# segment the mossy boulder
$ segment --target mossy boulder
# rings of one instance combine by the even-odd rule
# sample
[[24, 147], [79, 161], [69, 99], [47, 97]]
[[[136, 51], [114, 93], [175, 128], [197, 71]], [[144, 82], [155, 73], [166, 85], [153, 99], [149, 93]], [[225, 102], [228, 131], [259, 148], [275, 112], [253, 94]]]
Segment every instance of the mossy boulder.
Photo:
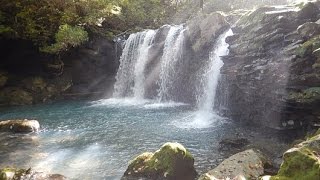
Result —
[[47, 174], [40, 172], [36, 172], [31, 169], [32, 168], [27, 169], [9, 168], [2, 168], [4, 169], [0, 169], [0, 180], [22, 180], [26, 179], [38, 180], [64, 180], [67, 178], [62, 175], [58, 174]]
[[306, 57], [312, 55], [314, 51], [315, 51], [320, 48], [320, 36], [318, 35], [314, 37], [309, 39], [298, 47], [295, 54], [299, 56], [300, 57]]
[[6, 87], [8, 88], [4, 88], [1, 92], [0, 90], [0, 102], [1, 104], [18, 105], [28, 105], [33, 104], [34, 99], [31, 93], [25, 90], [18, 87]]
[[320, 178], [320, 133], [299, 144], [285, 152], [283, 156], [283, 162], [277, 175], [270, 178], [272, 180], [315, 180]]
[[229, 178], [234, 179], [258, 179], [259, 177], [260, 176], [264, 174], [264, 167], [267, 163], [266, 158], [259, 152], [255, 150], [251, 149], [244, 151], [236, 154], [230, 157], [225, 160], [218, 166], [214, 169], [209, 171], [201, 176], [198, 180], [206, 180], [227, 179]]
[[0, 131], [5, 132], [23, 133], [33, 132], [37, 132], [40, 128], [40, 125], [38, 121], [36, 120], [30, 120], [24, 119], [26, 120], [12, 120], [0, 121]]
[[307, 22], [303, 24], [304, 25], [299, 26], [297, 30], [300, 36], [302, 36], [304, 38], [310, 38], [316, 35], [319, 35], [320, 33], [320, 25], [316, 23], [312, 22]]
[[188, 150], [185, 149], [181, 144], [177, 143], [166, 143], [158, 150], [154, 153], [148, 152], [140, 155], [130, 162], [130, 163], [122, 178], [123, 180], [128, 179], [136, 179], [141, 178], [154, 179], [183, 180], [194, 180], [197, 174], [194, 167], [194, 159]]
[[312, 103], [319, 102], [320, 100], [320, 87], [311, 87], [307, 89], [306, 89], [301, 92], [293, 92], [289, 94], [289, 100], [292, 100], [298, 103]]

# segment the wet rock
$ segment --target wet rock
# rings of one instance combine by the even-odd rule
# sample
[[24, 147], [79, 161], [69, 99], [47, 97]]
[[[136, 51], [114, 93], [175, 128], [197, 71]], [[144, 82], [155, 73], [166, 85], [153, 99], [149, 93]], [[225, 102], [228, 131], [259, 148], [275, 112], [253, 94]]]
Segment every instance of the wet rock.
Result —
[[248, 150], [244, 151], [236, 154], [223, 161], [221, 164], [214, 169], [202, 175], [199, 179], [200, 180], [206, 180], [225, 179], [229, 178], [234, 179], [257, 179], [262, 175], [264, 174], [264, 164], [267, 162], [261, 153], [251, 149]]
[[36, 120], [30, 120], [24, 119], [26, 120], [12, 120], [0, 121], [0, 131], [7, 132], [21, 133], [36, 132], [39, 130], [40, 126], [39, 122]]
[[219, 149], [222, 150], [236, 149], [240, 149], [244, 147], [249, 144], [249, 143], [248, 139], [244, 138], [234, 138], [232, 139], [223, 139], [223, 140], [219, 142]]
[[312, 180], [319, 179], [320, 175], [320, 161], [319, 157], [320, 153], [320, 135], [318, 134], [299, 144], [290, 149], [284, 153], [283, 158], [283, 162], [277, 175], [270, 178], [271, 180], [292, 179], [299, 179]]
[[308, 22], [298, 27], [298, 30], [297, 28], [299, 34], [304, 38], [310, 38], [316, 35], [320, 34], [320, 25], [316, 23], [312, 22]]
[[149, 152], [141, 154], [132, 161], [130, 163], [127, 169], [122, 178], [123, 180], [130, 179], [136, 179], [143, 178], [152, 179], [157, 180], [155, 179], [182, 180], [193, 180], [196, 176], [196, 172], [194, 166], [194, 160], [192, 156], [181, 144], [175, 143], [166, 143], [158, 150], [154, 153]]
[[4, 88], [1, 92], [0, 90], [0, 103], [12, 105], [28, 105], [33, 104], [34, 99], [31, 93], [21, 88], [17, 87], [6, 87], [8, 88]]
[[14, 180], [19, 179], [41, 180], [64, 180], [67, 178], [62, 175], [58, 174], [46, 174], [42, 172], [36, 172], [31, 169], [25, 169], [7, 168], [3, 168], [5, 169], [0, 169], [0, 179], [3, 180]]

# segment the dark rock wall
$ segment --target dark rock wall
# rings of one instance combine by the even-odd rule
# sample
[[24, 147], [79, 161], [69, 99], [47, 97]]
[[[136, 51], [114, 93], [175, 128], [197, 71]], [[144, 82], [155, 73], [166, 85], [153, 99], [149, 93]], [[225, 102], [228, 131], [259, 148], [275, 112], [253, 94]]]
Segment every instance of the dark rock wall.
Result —
[[[315, 23], [312, 26], [304, 28], [313, 33], [298, 32], [297, 28], [305, 23], [317, 21], [320, 17], [319, 7], [316, 4], [310, 3], [298, 11], [293, 10], [298, 7], [284, 7], [280, 8], [268, 7], [262, 7], [242, 18], [233, 29], [235, 34], [227, 39], [230, 46], [230, 52], [228, 56], [223, 58], [225, 63], [222, 69], [222, 80], [219, 94], [218, 103], [225, 114], [233, 118], [232, 119], [251, 124], [256, 124], [278, 129], [296, 128], [306, 125], [313, 125], [319, 121], [318, 109], [319, 100], [314, 99], [319, 97], [318, 91], [314, 90], [320, 86], [320, 75], [316, 65], [318, 57], [313, 52], [318, 48], [319, 32], [319, 25]], [[312, 99], [312, 104], [301, 101], [309, 88], [313, 88], [308, 97]]]
[[60, 60], [56, 57], [46, 55], [39, 53], [38, 49], [30, 42], [22, 40], [12, 40], [0, 39], [0, 46], [1, 50], [0, 57], [1, 61], [0, 68], [0, 105], [20, 105], [40, 103], [59, 98], [69, 98], [92, 97], [94, 98], [108, 96], [108, 92], [112, 91], [115, 76], [118, 65], [118, 61], [115, 55], [115, 47], [113, 42], [103, 37], [96, 35], [92, 35], [89, 42], [78, 48], [70, 50], [68, 53], [63, 55]]

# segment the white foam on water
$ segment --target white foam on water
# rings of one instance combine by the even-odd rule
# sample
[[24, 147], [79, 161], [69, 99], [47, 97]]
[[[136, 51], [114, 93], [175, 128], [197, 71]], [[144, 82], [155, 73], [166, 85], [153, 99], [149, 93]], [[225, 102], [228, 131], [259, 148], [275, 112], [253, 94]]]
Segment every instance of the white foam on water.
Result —
[[91, 107], [107, 106], [110, 107], [133, 107], [147, 109], [157, 109], [170, 108], [182, 106], [188, 106], [188, 104], [177, 102], [172, 101], [161, 103], [160, 102], [156, 100], [152, 100], [135, 98], [123, 98], [119, 99], [115, 98], [110, 98], [112, 99], [104, 99], [96, 101], [91, 102], [90, 108]]
[[188, 104], [176, 102], [170, 101], [172, 102], [160, 103], [153, 103], [144, 105], [143, 107], [147, 109], [157, 109], [170, 108], [182, 106], [188, 106]]
[[103, 99], [96, 101], [91, 102], [91, 107], [107, 106], [112, 107], [119, 107], [136, 106], [140, 106], [149, 103], [149, 100], [144, 99], [128, 98], [112, 98], [108, 99]]
[[176, 120], [172, 122], [172, 125], [178, 128], [183, 129], [204, 129], [213, 127], [223, 122], [224, 119], [225, 118], [221, 117], [214, 112], [200, 111], [196, 111], [198, 112], [193, 112], [193, 113], [181, 119]]

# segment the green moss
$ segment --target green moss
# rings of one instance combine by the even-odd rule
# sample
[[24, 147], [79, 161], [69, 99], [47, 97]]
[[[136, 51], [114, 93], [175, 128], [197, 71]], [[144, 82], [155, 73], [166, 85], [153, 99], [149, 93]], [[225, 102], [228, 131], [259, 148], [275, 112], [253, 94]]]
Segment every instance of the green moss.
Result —
[[159, 150], [154, 153], [147, 152], [140, 155], [133, 160], [130, 164], [125, 174], [141, 177], [141, 176], [146, 177], [161, 177], [172, 178], [181, 176], [186, 175], [180, 173], [190, 173], [190, 177], [196, 174], [194, 170], [193, 163], [194, 165], [194, 160], [192, 156], [181, 144], [175, 143], [165, 143]]
[[20, 180], [22, 176], [26, 176], [25, 175], [30, 173], [31, 171], [31, 169], [25, 170], [27, 169], [23, 169], [7, 168], [3, 168], [5, 169], [0, 169], [0, 180]]
[[159, 170], [171, 176], [175, 173], [176, 169], [175, 168], [180, 163], [178, 162], [183, 160], [187, 161], [190, 161], [193, 165], [193, 158], [191, 154], [181, 145], [176, 143], [167, 143], [163, 145], [159, 151], [157, 151], [148, 163], [148, 166], [153, 170]]
[[312, 54], [314, 51], [320, 48], [320, 36], [315, 36], [317, 37], [312, 38], [305, 42], [296, 49], [296, 53], [295, 54], [301, 57], [305, 57]]
[[284, 154], [284, 161], [280, 168], [280, 169], [277, 175], [272, 177], [271, 180], [304, 180], [314, 180], [320, 177], [320, 161], [316, 154], [312, 151], [309, 149], [305, 147], [297, 149], [294, 149]]
[[300, 92], [293, 92], [289, 94], [289, 99], [297, 102], [306, 103], [312, 103], [317, 101], [320, 100], [320, 87], [312, 87]]

